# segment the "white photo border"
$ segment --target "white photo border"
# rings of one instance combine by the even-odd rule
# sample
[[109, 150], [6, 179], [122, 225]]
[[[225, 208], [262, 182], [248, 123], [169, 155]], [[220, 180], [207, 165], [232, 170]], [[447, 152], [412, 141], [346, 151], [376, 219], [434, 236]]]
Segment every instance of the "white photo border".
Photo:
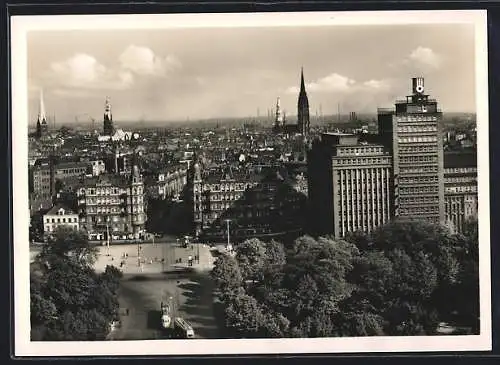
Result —
[[[15, 305], [15, 356], [72, 356], [171, 355], [215, 355], [335, 353], [428, 352], [455, 351], [488, 351], [492, 348], [491, 325], [490, 231], [489, 162], [489, 148], [487, 20], [486, 10], [456, 10], [452, 11], [375, 11], [209, 14], [96, 15], [11, 16], [11, 66], [13, 202], [14, 301]], [[480, 334], [466, 336], [378, 337], [296, 339], [226, 339], [196, 340], [159, 340], [88, 342], [30, 342], [29, 239], [28, 229], [30, 216], [28, 206], [28, 99], [27, 34], [31, 31], [51, 30], [120, 29], [150, 29], [212, 27], [258, 27], [370, 25], [445, 24], [460, 24], [464, 23], [475, 24], [476, 111], [477, 119], [479, 232], [480, 278]]]

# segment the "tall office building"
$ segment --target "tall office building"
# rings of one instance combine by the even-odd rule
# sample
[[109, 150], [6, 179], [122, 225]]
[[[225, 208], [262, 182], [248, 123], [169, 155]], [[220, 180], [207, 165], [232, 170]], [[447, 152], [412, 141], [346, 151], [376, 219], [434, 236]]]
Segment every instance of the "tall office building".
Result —
[[311, 233], [319, 235], [332, 234], [336, 237], [342, 237], [349, 232], [360, 231], [368, 232], [388, 222], [392, 215], [391, 180], [392, 159], [387, 150], [382, 145], [376, 144], [360, 143], [357, 135], [338, 133], [323, 133], [320, 140], [314, 141], [308, 157], [308, 190], [311, 207], [309, 225]]
[[443, 144], [441, 136], [441, 124], [442, 114], [435, 99], [431, 99], [424, 91], [424, 78], [418, 77], [412, 79], [413, 92], [403, 100], [396, 101], [394, 109], [378, 109], [378, 120], [379, 136], [383, 144], [389, 148], [393, 157], [394, 197], [395, 215], [400, 218], [421, 219], [436, 223], [444, 223], [445, 214], [444, 193], [443, 162]]

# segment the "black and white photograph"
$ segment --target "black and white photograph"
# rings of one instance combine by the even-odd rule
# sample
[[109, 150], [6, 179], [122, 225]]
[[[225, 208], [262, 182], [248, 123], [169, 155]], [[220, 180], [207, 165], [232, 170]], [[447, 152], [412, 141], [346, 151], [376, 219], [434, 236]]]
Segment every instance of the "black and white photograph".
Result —
[[16, 356], [163, 355], [396, 352], [491, 350], [491, 340], [487, 42], [485, 11], [390, 11], [360, 12], [17, 16], [11, 18], [11, 39], [15, 349]]

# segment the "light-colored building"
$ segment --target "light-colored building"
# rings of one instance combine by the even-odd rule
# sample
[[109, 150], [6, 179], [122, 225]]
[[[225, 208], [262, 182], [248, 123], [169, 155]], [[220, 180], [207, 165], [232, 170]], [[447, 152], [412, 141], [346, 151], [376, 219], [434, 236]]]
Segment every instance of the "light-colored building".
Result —
[[53, 206], [43, 217], [44, 234], [52, 234], [57, 228], [62, 227], [69, 227], [75, 230], [79, 230], [79, 217], [78, 213], [60, 204]]
[[158, 174], [158, 179], [157, 183], [158, 187], [158, 195], [163, 199], [170, 197], [178, 197], [186, 185], [187, 183], [187, 170], [186, 166], [172, 166], [162, 173]]
[[94, 177], [85, 180], [82, 186], [77, 191], [81, 228], [87, 231], [90, 239], [102, 240], [107, 239], [108, 234], [122, 238], [137, 238], [144, 233], [146, 220], [145, 194], [143, 180], [137, 166], [134, 166], [132, 174], [128, 176], [109, 174], [104, 174]]
[[348, 232], [362, 231], [367, 233], [388, 222], [392, 217], [391, 180], [392, 158], [382, 145], [375, 144], [359, 143], [357, 135], [338, 133], [323, 133], [320, 140], [314, 142], [308, 157], [308, 172], [310, 208], [310, 227], [316, 234], [332, 234], [336, 237], [344, 237]]
[[461, 232], [465, 222], [471, 219], [477, 219], [478, 215], [478, 195], [477, 172], [477, 154], [475, 150], [461, 150], [463, 151], [446, 152], [444, 155], [444, 172], [445, 194], [445, 205], [446, 223], [454, 232]]
[[94, 176], [98, 176], [106, 172], [106, 168], [105, 163], [103, 160], [92, 160], [94, 161], [90, 161], [90, 163], [92, 170], [92, 175]]
[[412, 79], [413, 83], [413, 93], [404, 100], [396, 101], [394, 110], [379, 109], [378, 113], [379, 133], [382, 143], [388, 147], [393, 158], [394, 190], [394, 198], [395, 216], [406, 219], [419, 219], [441, 224], [445, 222], [443, 162], [442, 114], [435, 99], [431, 99], [424, 91], [424, 78], [417, 77]]

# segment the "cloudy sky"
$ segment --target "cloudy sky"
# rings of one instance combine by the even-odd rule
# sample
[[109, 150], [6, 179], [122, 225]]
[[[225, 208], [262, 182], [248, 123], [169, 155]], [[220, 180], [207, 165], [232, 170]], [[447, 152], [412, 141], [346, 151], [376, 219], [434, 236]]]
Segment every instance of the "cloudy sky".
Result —
[[58, 123], [72, 123], [77, 118], [88, 121], [87, 114], [100, 121], [102, 117], [106, 95], [111, 98], [114, 120], [176, 120], [255, 116], [258, 109], [262, 117], [274, 105], [278, 96], [288, 115], [295, 115], [301, 66], [303, 65], [312, 116], [321, 108], [324, 114], [335, 113], [339, 104], [342, 112], [375, 113], [377, 107], [390, 107], [395, 99], [409, 94], [411, 76], [425, 76], [426, 91], [439, 100], [444, 112], [475, 112], [474, 30], [472, 25], [450, 25], [345, 26], [250, 28], [77, 31], [36, 31], [28, 34], [29, 115], [32, 124], [38, 112], [39, 89], [43, 88], [47, 114], [56, 116]]

